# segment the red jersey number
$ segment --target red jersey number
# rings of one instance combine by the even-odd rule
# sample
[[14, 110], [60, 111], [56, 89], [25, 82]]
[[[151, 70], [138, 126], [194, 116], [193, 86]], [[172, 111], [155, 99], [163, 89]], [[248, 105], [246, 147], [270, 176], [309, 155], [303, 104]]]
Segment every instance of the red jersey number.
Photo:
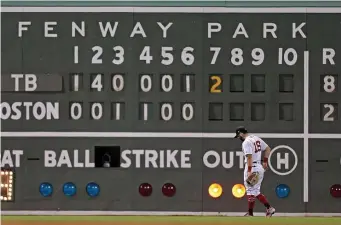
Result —
[[259, 152], [260, 150], [261, 152], [261, 145], [260, 141], [256, 141], [254, 144], [255, 149], [255, 153]]

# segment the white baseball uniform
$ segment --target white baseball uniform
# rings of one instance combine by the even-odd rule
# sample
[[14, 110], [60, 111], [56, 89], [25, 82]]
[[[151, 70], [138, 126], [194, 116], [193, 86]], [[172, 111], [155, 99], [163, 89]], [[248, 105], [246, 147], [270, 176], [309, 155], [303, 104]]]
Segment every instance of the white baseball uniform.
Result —
[[[242, 148], [244, 155], [245, 159], [244, 180], [244, 184], [246, 188], [247, 195], [251, 195], [258, 196], [260, 193], [261, 184], [263, 180], [265, 170], [264, 169], [262, 165], [261, 159], [262, 155], [262, 151], [264, 151], [268, 145], [260, 138], [254, 135], [249, 135], [244, 141], [242, 144]], [[252, 171], [250, 172], [259, 172], [259, 179], [257, 183], [253, 186], [250, 186], [246, 183], [248, 167], [247, 164], [247, 155], [248, 155], [251, 154], [252, 156]]]

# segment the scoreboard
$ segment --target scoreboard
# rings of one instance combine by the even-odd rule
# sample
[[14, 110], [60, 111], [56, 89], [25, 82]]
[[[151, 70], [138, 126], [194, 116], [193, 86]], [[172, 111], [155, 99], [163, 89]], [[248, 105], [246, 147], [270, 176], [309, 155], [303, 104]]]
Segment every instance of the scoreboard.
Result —
[[[330, 173], [330, 184], [339, 182], [341, 131], [341, 9], [281, 9], [195, 8], [160, 8], [42, 7], [8, 7], [2, 8], [1, 37], [1, 86], [2, 166], [16, 167], [16, 187], [20, 188], [20, 172], [29, 167], [35, 173], [44, 175], [30, 178], [37, 184], [50, 176], [53, 170], [69, 175], [70, 167], [76, 167], [75, 157], [86, 158], [90, 161], [77, 167], [95, 167], [96, 146], [120, 146], [121, 162], [117, 167], [133, 169], [136, 177], [145, 177], [147, 168], [154, 168], [153, 173], [159, 178], [163, 176], [161, 168], [186, 170], [200, 180], [203, 173], [206, 178], [200, 181], [201, 191], [206, 193], [206, 186], [215, 179], [224, 179], [228, 169], [242, 174], [238, 164], [240, 142], [232, 139], [235, 127], [245, 125], [250, 132], [258, 134], [274, 147], [279, 146], [291, 156], [285, 159], [296, 166], [292, 169], [270, 174], [265, 189], [272, 190], [276, 179], [298, 186], [294, 201], [308, 202], [308, 192], [325, 192], [329, 183], [315, 191], [308, 183], [319, 183], [313, 179], [308, 180], [322, 165], [318, 161], [325, 157], [325, 150], [331, 148], [326, 162], [336, 168], [337, 174], [322, 166], [324, 173]], [[70, 164], [49, 161], [47, 150], [54, 150], [61, 159], [64, 149], [70, 156]], [[305, 210], [303, 204], [292, 206], [284, 204], [283, 210]], [[223, 204], [212, 206], [208, 203], [201, 210], [220, 211]], [[86, 172], [71, 172], [75, 176], [89, 174], [100, 180], [91, 169], [85, 168]], [[24, 192], [17, 197], [22, 199], [19, 209], [29, 209], [32, 205], [24, 204]], [[279, 168], [283, 160], [273, 157], [271, 166]], [[144, 149], [142, 164], [137, 161], [137, 149]], [[221, 162], [226, 157], [235, 158], [231, 165]], [[314, 212], [320, 211], [316, 203], [308, 209]], [[172, 162], [171, 148], [179, 152]], [[14, 156], [21, 157], [21, 166], [16, 165]], [[155, 156], [148, 150], [157, 152], [157, 161], [149, 161]], [[220, 161], [209, 160], [209, 156], [222, 157]], [[180, 187], [184, 177], [180, 176], [176, 179]], [[338, 202], [329, 204], [331, 213]], [[189, 204], [195, 211], [198, 207], [193, 202]], [[12, 151], [5, 160], [5, 150]], [[162, 163], [168, 157], [170, 163]], [[218, 172], [210, 173], [214, 167]], [[177, 172], [167, 171], [174, 176]], [[120, 205], [124, 210], [129, 206]], [[57, 183], [64, 181], [61, 177]]]
[[[3, 131], [85, 131], [112, 132], [116, 131], [227, 132], [233, 131], [237, 125], [244, 124], [253, 132], [294, 133], [303, 133], [304, 83], [304, 72], [309, 74], [309, 123], [311, 132], [341, 133], [340, 116], [338, 112], [340, 92], [339, 38], [341, 34], [339, 14], [317, 14], [265, 13], [241, 14], [207, 13], [135, 13], [114, 12], [115, 18], [109, 20], [107, 13], [84, 13], [15, 12], [4, 13], [3, 30], [6, 34], [3, 38], [2, 90], [3, 94], [2, 109]], [[324, 20], [330, 25], [325, 26]]]

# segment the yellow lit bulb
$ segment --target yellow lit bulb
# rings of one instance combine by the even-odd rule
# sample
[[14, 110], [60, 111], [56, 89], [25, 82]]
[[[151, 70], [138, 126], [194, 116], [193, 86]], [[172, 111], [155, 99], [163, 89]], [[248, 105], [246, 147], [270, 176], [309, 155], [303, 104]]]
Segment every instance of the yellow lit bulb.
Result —
[[241, 198], [245, 196], [246, 190], [244, 186], [245, 185], [239, 184], [235, 184], [232, 189], [232, 192], [233, 196], [237, 198]]
[[208, 190], [209, 194], [212, 198], [219, 198], [222, 194], [223, 190], [220, 184], [214, 183], [210, 185]]

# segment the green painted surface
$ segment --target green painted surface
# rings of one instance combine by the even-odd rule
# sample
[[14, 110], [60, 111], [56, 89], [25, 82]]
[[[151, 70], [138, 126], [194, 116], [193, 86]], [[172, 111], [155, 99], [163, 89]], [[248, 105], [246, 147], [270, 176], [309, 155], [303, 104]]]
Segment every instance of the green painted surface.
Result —
[[311, 0], [303, 1], [305, 0], [295, 1], [292, 0], [288, 1], [251, 1], [253, 0], [243, 1], [234, 0], [226, 1], [218, 1], [214, 0], [210, 1], [148, 1], [92, 1], [94, 0], [86, 1], [58, 1], [54, 0], [50, 1], [10, 1], [1, 1], [1, 6], [200, 6], [231, 7], [296, 7], [341, 7], [341, 1], [337, 0], [321, 1]]

